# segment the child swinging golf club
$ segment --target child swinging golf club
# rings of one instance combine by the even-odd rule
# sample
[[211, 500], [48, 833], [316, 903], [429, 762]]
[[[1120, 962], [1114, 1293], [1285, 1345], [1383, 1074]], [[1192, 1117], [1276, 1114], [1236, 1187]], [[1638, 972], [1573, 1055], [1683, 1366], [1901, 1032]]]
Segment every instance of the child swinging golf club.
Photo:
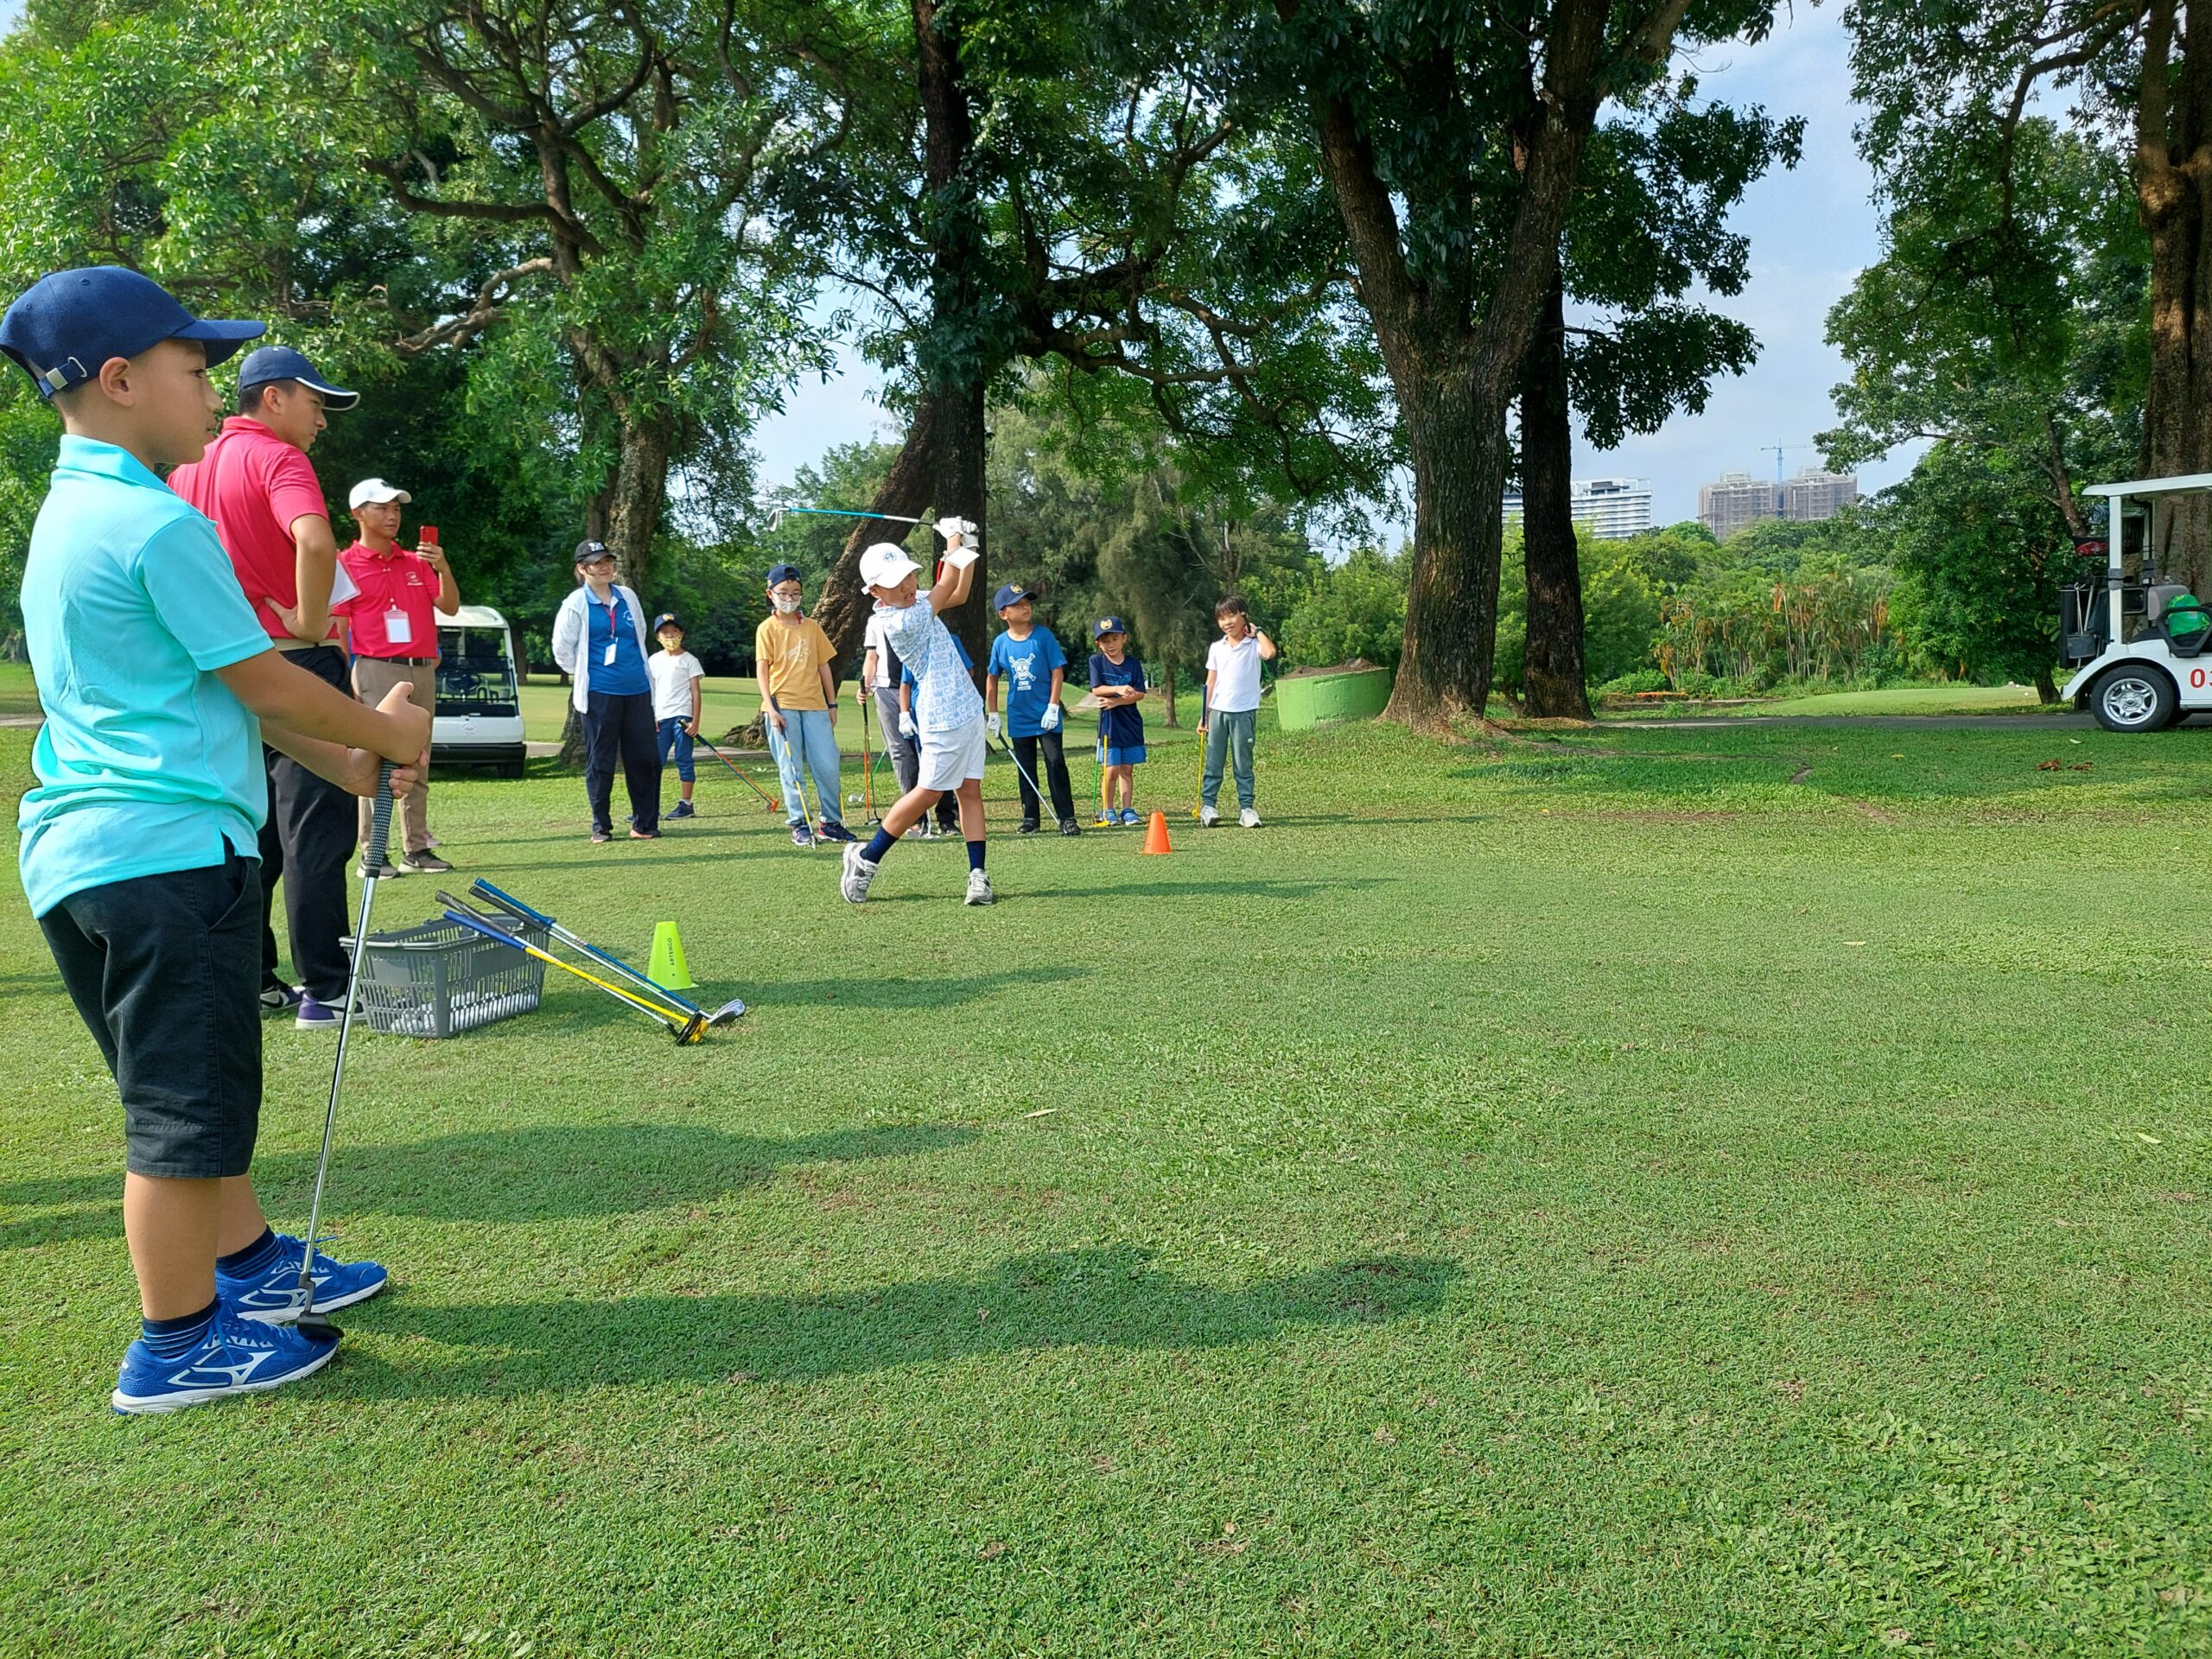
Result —
[[983, 704], [939, 615], [967, 601], [978, 555], [965, 543], [972, 525], [949, 517], [937, 525], [948, 542], [942, 569], [948, 573], [927, 594], [917, 592], [917, 563], [895, 543], [880, 543], [866, 550], [860, 563], [860, 580], [877, 603], [884, 639], [916, 677], [915, 715], [920, 747], [916, 785], [889, 809], [868, 844], [845, 849], [840, 892], [849, 902], [864, 902], [884, 856], [945, 789], [955, 790], [970, 867], [964, 903], [988, 905], [995, 899], [985, 868], [985, 823], [982, 792], [986, 747]]

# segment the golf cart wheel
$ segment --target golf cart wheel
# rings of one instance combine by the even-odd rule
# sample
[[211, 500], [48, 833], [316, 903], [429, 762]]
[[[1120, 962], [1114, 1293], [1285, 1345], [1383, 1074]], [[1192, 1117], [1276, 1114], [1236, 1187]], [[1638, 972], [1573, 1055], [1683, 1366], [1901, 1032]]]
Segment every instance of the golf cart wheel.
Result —
[[2121, 733], [2155, 732], [2173, 721], [2178, 698], [2171, 680], [2159, 669], [2129, 664], [2111, 670], [2096, 683], [2088, 700], [2098, 721], [2107, 730]]

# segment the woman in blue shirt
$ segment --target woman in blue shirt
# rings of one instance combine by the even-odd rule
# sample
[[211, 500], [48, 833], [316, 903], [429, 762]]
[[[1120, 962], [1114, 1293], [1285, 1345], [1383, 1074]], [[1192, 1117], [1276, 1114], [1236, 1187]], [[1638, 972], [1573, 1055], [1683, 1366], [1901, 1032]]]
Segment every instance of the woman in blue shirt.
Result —
[[616, 582], [613, 555], [602, 543], [586, 539], [576, 549], [575, 567], [581, 585], [563, 602], [555, 620], [552, 645], [556, 664], [572, 678], [572, 703], [580, 714], [587, 747], [586, 785], [592, 817], [592, 841], [597, 843], [611, 840], [611, 782], [619, 760], [632, 809], [631, 839], [658, 839], [661, 766], [646, 661], [645, 619], [633, 590]]

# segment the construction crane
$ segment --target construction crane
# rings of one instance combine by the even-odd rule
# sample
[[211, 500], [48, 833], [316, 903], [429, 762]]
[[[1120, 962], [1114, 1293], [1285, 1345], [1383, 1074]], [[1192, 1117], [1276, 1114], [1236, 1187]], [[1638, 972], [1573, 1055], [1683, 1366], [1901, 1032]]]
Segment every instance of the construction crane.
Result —
[[1817, 447], [1808, 442], [1760, 447], [1759, 453], [1772, 453], [1776, 458], [1776, 471], [1775, 477], [1777, 488], [1783, 484], [1783, 452], [1812, 448]]

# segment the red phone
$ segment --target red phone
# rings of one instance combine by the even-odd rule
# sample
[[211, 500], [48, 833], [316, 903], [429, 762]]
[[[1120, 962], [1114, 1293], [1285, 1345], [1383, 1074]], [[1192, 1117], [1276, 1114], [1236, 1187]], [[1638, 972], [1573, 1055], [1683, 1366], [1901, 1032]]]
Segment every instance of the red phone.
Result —
[[425, 524], [420, 526], [418, 531], [418, 544], [437, 545], [439, 542], [439, 532], [436, 525]]

